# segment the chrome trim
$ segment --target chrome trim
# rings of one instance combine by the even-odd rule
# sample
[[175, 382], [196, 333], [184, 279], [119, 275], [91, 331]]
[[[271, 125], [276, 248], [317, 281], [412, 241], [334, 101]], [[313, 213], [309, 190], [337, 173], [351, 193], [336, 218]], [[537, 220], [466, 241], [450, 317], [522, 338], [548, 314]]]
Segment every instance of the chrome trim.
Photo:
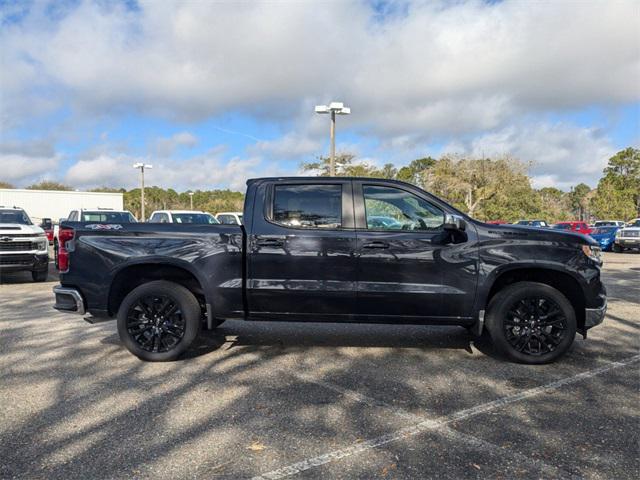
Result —
[[604, 319], [607, 309], [607, 301], [606, 297], [604, 297], [602, 306], [598, 308], [585, 308], [585, 329], [589, 329], [602, 323]]
[[86, 311], [83, 299], [80, 293], [76, 289], [59, 286], [55, 286], [53, 289], [54, 294], [66, 295], [71, 296], [74, 300], [76, 304], [76, 311], [66, 310], [59, 310], [77, 314], [84, 315]]

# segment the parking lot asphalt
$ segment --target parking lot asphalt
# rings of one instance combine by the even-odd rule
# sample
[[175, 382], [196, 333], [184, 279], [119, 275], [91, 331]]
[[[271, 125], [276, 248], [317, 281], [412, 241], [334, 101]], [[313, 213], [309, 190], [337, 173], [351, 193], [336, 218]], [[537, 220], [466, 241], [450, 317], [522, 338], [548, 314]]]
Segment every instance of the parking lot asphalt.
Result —
[[30, 274], [3, 274], [0, 293], [0, 478], [84, 479], [91, 478], [219, 479], [230, 478], [547, 478], [640, 479], [640, 254], [606, 254], [603, 275], [609, 294], [609, 310], [604, 324], [590, 331], [588, 341], [578, 337], [570, 353], [555, 364], [540, 366], [513, 365], [496, 356], [484, 340], [476, 340], [460, 327], [261, 323], [229, 321], [207, 335], [179, 361], [170, 363], [144, 363], [127, 352], [121, 344], [113, 321], [90, 326], [79, 316], [61, 314], [53, 310], [51, 288], [58, 282], [53, 271], [48, 283], [30, 284]]

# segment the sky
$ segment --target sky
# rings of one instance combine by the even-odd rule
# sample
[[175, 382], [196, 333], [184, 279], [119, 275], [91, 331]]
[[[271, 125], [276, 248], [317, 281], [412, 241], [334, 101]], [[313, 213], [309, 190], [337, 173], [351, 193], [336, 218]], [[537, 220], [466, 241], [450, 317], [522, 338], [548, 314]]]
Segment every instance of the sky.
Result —
[[640, 145], [640, 1], [325, 1], [75, 1], [0, 1], [0, 180], [22, 187], [44, 179], [59, 181], [81, 190], [101, 186], [133, 188], [139, 183], [133, 162], [153, 164], [145, 183], [180, 190], [226, 188], [243, 191], [247, 178], [301, 174], [301, 165], [329, 152], [329, 118], [314, 113], [314, 105], [342, 100], [353, 114], [337, 118], [337, 151], [355, 153], [358, 160], [381, 166], [388, 162], [400, 167], [419, 157], [447, 155], [494, 156], [510, 155], [528, 164], [534, 187], [554, 186], [566, 190], [581, 182], [595, 186], [609, 157], [625, 147]]

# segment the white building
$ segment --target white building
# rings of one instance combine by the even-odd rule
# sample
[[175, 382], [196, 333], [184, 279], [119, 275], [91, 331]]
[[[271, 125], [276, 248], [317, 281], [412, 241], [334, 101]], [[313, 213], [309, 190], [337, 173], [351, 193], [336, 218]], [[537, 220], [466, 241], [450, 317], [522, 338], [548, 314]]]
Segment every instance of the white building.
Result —
[[83, 208], [89, 209], [108, 208], [116, 210], [123, 210], [123, 193], [117, 193], [41, 190], [19, 189], [0, 189], [0, 206], [16, 206], [24, 209], [31, 218], [34, 223], [38, 223], [42, 218], [51, 218], [56, 224], [60, 218], [66, 218], [71, 210]]

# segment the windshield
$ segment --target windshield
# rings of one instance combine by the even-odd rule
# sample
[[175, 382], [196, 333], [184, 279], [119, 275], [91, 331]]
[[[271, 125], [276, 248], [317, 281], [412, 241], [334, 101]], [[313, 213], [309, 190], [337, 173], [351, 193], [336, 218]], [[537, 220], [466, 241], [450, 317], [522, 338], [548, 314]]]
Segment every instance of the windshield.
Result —
[[571, 224], [557, 224], [552, 227], [552, 228], [557, 229], [568, 230], [572, 229]]
[[613, 226], [617, 226], [617, 222], [609, 221], [598, 221], [593, 225], [596, 227]]
[[215, 219], [212, 215], [204, 213], [173, 213], [172, 215], [174, 223], [197, 224], [219, 224], [219, 221]]
[[111, 223], [136, 223], [137, 221], [130, 212], [122, 212], [100, 211], [84, 211], [82, 214], [82, 221], [88, 222]]
[[7, 224], [11, 224], [32, 225], [31, 221], [25, 212], [21, 210], [6, 209], [4, 210], [0, 210], [0, 223]]
[[592, 230], [591, 234], [608, 234], [618, 229], [616, 228], [618, 227], [597, 227]]
[[637, 220], [630, 225], [632, 227], [640, 227], [640, 219], [638, 220]]

